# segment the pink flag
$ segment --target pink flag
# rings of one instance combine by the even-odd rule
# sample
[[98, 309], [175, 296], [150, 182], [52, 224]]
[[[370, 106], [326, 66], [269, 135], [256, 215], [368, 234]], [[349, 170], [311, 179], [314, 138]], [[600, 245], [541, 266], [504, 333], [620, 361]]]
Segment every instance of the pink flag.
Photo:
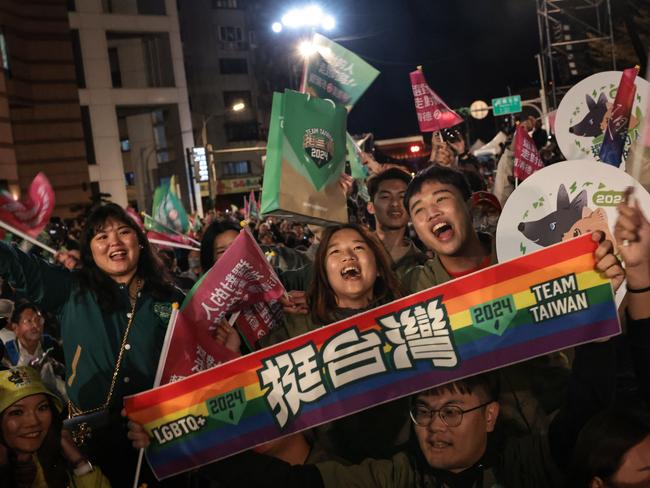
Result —
[[270, 332], [271, 329], [281, 320], [282, 308], [278, 301], [268, 303], [264, 302], [259, 302], [248, 308], [242, 310], [241, 314], [236, 321], [236, 325], [238, 329], [244, 337], [251, 349], [259, 349], [255, 346], [259, 340]]
[[244, 207], [243, 205], [244, 213], [244, 218], [245, 220], [249, 220], [250, 216], [250, 210], [249, 206], [250, 204], [248, 199], [246, 195], [244, 195]]
[[54, 192], [46, 176], [42, 173], [38, 173], [32, 182], [28, 190], [27, 196], [20, 201], [14, 200], [13, 196], [8, 192], [4, 191], [0, 192], [0, 219], [19, 230], [32, 237], [36, 237], [45, 227], [49, 221], [53, 211], [55, 203], [55, 197]]
[[532, 139], [529, 135], [524, 126], [520, 124], [516, 130], [514, 141], [514, 166], [513, 173], [514, 177], [521, 181], [524, 180], [536, 171], [544, 167], [543, 161]]
[[133, 207], [129, 206], [126, 208], [126, 212], [140, 228], [140, 229], [144, 230], [144, 225], [142, 220], [140, 216], [136, 210]]
[[165, 384], [232, 359], [235, 354], [216, 342], [213, 337], [217, 326], [230, 314], [253, 306], [258, 303], [274, 301], [284, 295], [285, 290], [263, 253], [248, 230], [244, 228], [237, 238], [217, 262], [192, 289], [186, 298], [175, 322], [169, 326], [173, 328], [167, 335], [161, 358], [162, 366], [161, 384]]
[[428, 86], [422, 70], [419, 69], [410, 73], [411, 82], [420, 131], [423, 132], [432, 132], [455, 126], [463, 122], [463, 119], [446, 105], [444, 101]]
[[147, 231], [146, 235], [149, 240], [162, 241], [187, 245], [190, 246], [195, 246], [189, 236], [169, 233], [163, 233], [150, 230], [151, 231]]

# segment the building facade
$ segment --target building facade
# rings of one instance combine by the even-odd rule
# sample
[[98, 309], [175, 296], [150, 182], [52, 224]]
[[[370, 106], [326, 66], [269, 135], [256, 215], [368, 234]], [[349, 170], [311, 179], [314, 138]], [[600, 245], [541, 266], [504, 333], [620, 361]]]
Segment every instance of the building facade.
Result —
[[153, 192], [158, 185], [175, 175], [179, 184], [177, 189], [187, 210], [202, 212], [201, 204], [186, 156], [186, 150], [194, 145], [176, 3], [170, 0], [69, 0], [69, 21], [72, 32], [79, 86], [78, 96], [87, 121], [87, 136], [91, 145], [88, 168], [90, 180], [113, 201], [124, 206], [131, 204], [142, 210], [150, 211]]
[[45, 173], [52, 185], [56, 196], [55, 215], [63, 217], [71, 216], [75, 207], [88, 203], [90, 195], [86, 141], [83, 128], [83, 115], [80, 107], [74, 58], [73, 38], [68, 22], [66, 0], [3, 0], [0, 4], [0, 189], [9, 190], [16, 199], [23, 196], [37, 172]]
[[[217, 208], [228, 208], [231, 203], [241, 206], [244, 197], [251, 189], [258, 190], [260, 186], [251, 183], [261, 181], [263, 151], [256, 149], [266, 145], [270, 107], [269, 100], [261, 99], [260, 88], [261, 78], [256, 67], [257, 33], [261, 25], [260, 12], [260, 2], [249, 0], [194, 0], [179, 2], [179, 12], [190, 100], [196, 143], [203, 146], [212, 145], [211, 181], [202, 186], [202, 194], [206, 201], [210, 199]], [[232, 109], [237, 104], [243, 104], [244, 109], [236, 111]]]

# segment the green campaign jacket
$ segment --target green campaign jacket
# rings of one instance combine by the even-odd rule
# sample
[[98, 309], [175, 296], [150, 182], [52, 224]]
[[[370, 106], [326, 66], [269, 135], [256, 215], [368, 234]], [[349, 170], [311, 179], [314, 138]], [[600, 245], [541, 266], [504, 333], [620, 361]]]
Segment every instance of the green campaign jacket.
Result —
[[[69, 398], [75, 405], [84, 410], [100, 407], [106, 400], [123, 336], [127, 326], [131, 306], [126, 287], [115, 283], [120, 298], [116, 311], [108, 314], [102, 311], [93, 293], [81, 287], [77, 273], [58, 266], [53, 266], [34, 256], [28, 255], [5, 243], [0, 243], [0, 275], [6, 278], [20, 293], [46, 310], [55, 314], [60, 323], [66, 369], [66, 387]], [[164, 301], [157, 301], [150, 294], [145, 283], [141, 296], [137, 301], [134, 320], [132, 324], [122, 365], [111, 404], [113, 410], [121, 409], [123, 396], [136, 393], [152, 387], [173, 301], [182, 301], [182, 295], [179, 291]]]

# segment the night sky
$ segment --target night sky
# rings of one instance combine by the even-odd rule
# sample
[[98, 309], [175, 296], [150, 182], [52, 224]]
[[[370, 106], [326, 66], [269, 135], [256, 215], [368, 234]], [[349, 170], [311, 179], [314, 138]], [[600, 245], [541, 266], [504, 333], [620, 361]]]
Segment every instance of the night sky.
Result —
[[[478, 98], [490, 103], [490, 99], [507, 95], [509, 85], [514, 95], [539, 85], [538, 72], [534, 55], [540, 51], [534, 0], [340, 0], [323, 4], [338, 20], [336, 32], [327, 35], [364, 58], [382, 73], [353, 109], [349, 118], [350, 133], [374, 132], [377, 139], [419, 134], [408, 75], [418, 64], [422, 64], [429, 84], [452, 108], [466, 106]], [[495, 134], [495, 122], [491, 116], [480, 123], [472, 122], [472, 133], [486, 138]]]

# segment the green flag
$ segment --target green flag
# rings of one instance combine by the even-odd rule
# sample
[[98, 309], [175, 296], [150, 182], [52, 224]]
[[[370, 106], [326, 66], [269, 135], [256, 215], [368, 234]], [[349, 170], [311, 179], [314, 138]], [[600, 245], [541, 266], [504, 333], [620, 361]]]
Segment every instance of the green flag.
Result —
[[368, 169], [362, 163], [361, 150], [352, 136], [348, 133], [346, 133], [346, 143], [347, 155], [351, 170], [351, 176], [356, 179], [364, 179], [368, 177]]
[[306, 67], [305, 85], [303, 91], [319, 98], [330, 99], [336, 103], [344, 105], [348, 112], [372, 83], [379, 73], [376, 69], [352, 52], [327, 38], [319, 34], [314, 34], [312, 42], [316, 53], [310, 57]]
[[145, 218], [145, 227], [148, 229], [166, 233], [171, 229], [181, 233], [186, 234], [189, 229], [189, 218], [182, 204], [172, 189], [171, 181], [156, 188], [154, 193], [151, 216], [153, 220]]

